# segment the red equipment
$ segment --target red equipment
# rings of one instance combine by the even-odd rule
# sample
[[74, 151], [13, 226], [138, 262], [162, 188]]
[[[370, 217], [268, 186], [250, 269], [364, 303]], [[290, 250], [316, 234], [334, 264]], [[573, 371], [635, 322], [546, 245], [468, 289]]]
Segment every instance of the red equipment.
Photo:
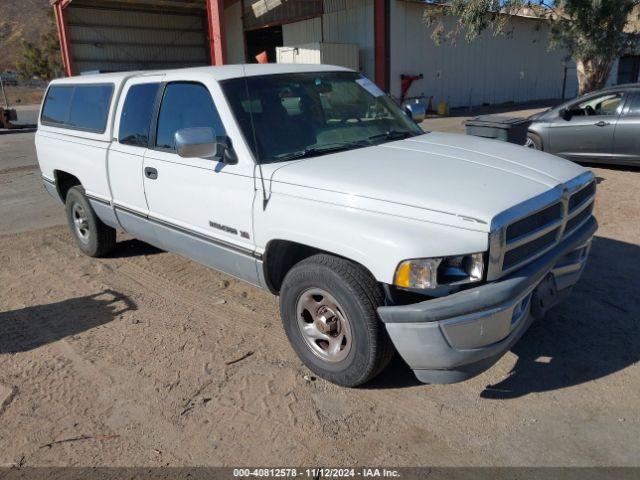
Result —
[[400, 103], [402, 104], [406, 98], [406, 94], [409, 89], [415, 80], [419, 80], [424, 78], [423, 74], [415, 75], [409, 75], [401, 74], [401, 90]]

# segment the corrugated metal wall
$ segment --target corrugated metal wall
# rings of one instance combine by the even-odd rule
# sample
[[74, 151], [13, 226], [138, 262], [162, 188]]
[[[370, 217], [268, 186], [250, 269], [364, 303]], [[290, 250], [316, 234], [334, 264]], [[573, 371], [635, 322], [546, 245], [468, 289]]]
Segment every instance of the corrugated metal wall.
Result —
[[315, 64], [325, 64], [342, 66], [357, 71], [359, 70], [359, 48], [356, 44], [316, 42], [305, 44], [298, 44], [294, 47], [277, 47], [277, 53], [278, 63]]
[[65, 10], [69, 27], [75, 71], [79, 73], [90, 71], [121, 71], [143, 69], [175, 68], [209, 64], [206, 28], [206, 14], [204, 10], [185, 10], [184, 14], [173, 12], [144, 11], [137, 9], [120, 9], [95, 8], [72, 2]]
[[[423, 74], [425, 79], [416, 81], [411, 88], [409, 95], [423, 94], [434, 97], [434, 105], [441, 101], [447, 101], [452, 107], [484, 104], [495, 104], [512, 101], [519, 102], [541, 99], [560, 98], [562, 94], [564, 73], [564, 58], [568, 55], [564, 51], [548, 49], [548, 27], [538, 20], [516, 17], [511, 20], [510, 35], [495, 37], [487, 31], [470, 44], [459, 38], [457, 45], [444, 44], [437, 47], [430, 38], [431, 31], [423, 21], [424, 6], [400, 1], [392, 1], [391, 12], [391, 93], [396, 96], [400, 96], [400, 74]], [[566, 94], [569, 97], [575, 94], [577, 82], [574, 69], [568, 71]], [[452, 26], [452, 19], [445, 19], [445, 26]]]
[[324, 4], [325, 12], [323, 16], [323, 27], [324, 41], [339, 43], [354, 43], [360, 45], [360, 67], [364, 75], [370, 78], [374, 78], [375, 65], [373, 0], [325, 0]]
[[283, 25], [282, 29], [284, 46], [294, 46], [322, 41], [323, 37], [322, 28], [322, 21], [321, 17], [314, 18], [297, 22]]
[[324, 0], [323, 8], [325, 13], [321, 17], [283, 25], [283, 38], [285, 46], [299, 45], [321, 41], [335, 43], [351, 43], [359, 45], [359, 62], [361, 70], [366, 76], [372, 78], [374, 74], [374, 63], [375, 59], [374, 48], [373, 0]]

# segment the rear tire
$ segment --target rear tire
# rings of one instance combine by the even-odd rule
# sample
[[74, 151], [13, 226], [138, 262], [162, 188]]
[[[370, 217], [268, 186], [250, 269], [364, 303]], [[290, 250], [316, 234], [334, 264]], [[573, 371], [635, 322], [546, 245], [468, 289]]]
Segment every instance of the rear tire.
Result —
[[527, 135], [527, 139], [525, 145], [525, 147], [538, 150], [543, 151], [543, 147], [541, 138], [537, 135], [533, 133], [529, 132]]
[[84, 189], [80, 186], [73, 186], [67, 193], [65, 203], [65, 208], [69, 227], [79, 249], [88, 256], [95, 257], [101, 257], [106, 255], [112, 251], [116, 242], [116, 232], [114, 228], [106, 225], [96, 216], [95, 212], [84, 194]]
[[307, 367], [319, 376], [331, 382], [348, 387], [354, 387], [369, 381], [385, 368], [393, 356], [395, 350], [377, 313], [377, 307], [383, 304], [384, 293], [381, 287], [368, 271], [361, 266], [345, 259], [325, 254], [317, 254], [298, 263], [288, 272], [283, 282], [280, 294], [280, 308], [284, 329], [294, 350]]

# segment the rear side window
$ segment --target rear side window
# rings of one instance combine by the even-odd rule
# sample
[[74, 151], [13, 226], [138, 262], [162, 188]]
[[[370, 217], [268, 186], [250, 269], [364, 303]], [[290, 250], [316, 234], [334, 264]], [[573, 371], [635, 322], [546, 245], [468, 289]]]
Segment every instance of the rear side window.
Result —
[[125, 99], [121, 116], [118, 137], [119, 143], [129, 145], [144, 147], [148, 146], [150, 124], [152, 116], [154, 103], [160, 84], [158, 83], [143, 84], [135, 85], [130, 88]]
[[49, 88], [44, 104], [41, 121], [45, 124], [64, 124], [68, 119], [72, 95], [73, 95], [74, 87], [64, 86], [53, 86]]
[[49, 89], [45, 101], [41, 120], [43, 124], [72, 129], [101, 133], [105, 131], [114, 85], [76, 85], [54, 86]]
[[71, 103], [69, 122], [70, 126], [79, 129], [97, 132], [104, 132], [106, 125], [113, 90], [113, 86], [109, 85], [98, 85], [94, 86], [76, 86]]
[[197, 127], [212, 127], [218, 135], [224, 135], [224, 129], [221, 120], [208, 90], [204, 85], [195, 83], [169, 83], [165, 90], [158, 118], [156, 142], [157, 148], [167, 150], [175, 150], [174, 139], [175, 132], [179, 129]]
[[635, 117], [640, 116], [640, 92], [634, 94], [630, 101], [630, 103], [626, 116], [633, 116]]

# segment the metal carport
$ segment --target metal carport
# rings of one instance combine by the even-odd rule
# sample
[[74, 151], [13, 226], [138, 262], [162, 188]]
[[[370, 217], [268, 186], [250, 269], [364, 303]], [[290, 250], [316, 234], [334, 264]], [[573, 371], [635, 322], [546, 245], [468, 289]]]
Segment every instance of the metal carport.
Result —
[[175, 68], [210, 64], [219, 65], [226, 63], [226, 54], [223, 18], [224, 7], [239, 0], [51, 0], [55, 12], [65, 72], [68, 76], [95, 71], [118, 71]]

